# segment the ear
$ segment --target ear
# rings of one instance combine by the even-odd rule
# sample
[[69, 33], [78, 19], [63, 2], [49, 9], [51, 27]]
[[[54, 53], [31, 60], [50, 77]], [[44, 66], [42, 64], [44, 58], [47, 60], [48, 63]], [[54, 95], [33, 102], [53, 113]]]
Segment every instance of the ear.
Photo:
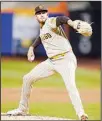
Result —
[[33, 16], [38, 20], [37, 15]]
[[35, 18], [37, 18], [37, 15], [34, 15]]
[[37, 15], [34, 16], [37, 21], [39, 22]]

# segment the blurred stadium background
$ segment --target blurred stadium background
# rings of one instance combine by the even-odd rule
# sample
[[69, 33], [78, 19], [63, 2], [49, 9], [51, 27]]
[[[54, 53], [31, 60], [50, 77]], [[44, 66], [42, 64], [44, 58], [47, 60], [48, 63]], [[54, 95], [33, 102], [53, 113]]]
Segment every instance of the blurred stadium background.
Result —
[[[47, 58], [45, 51], [42, 45], [38, 46], [35, 51], [36, 57], [35, 61], [32, 63], [28, 62], [26, 57], [27, 51], [32, 42], [32, 38], [34, 34], [34, 28], [33, 30], [34, 25], [33, 21], [34, 11], [34, 7], [40, 4], [44, 5], [48, 8], [49, 12], [49, 16], [58, 16], [64, 15], [69, 16], [72, 20], [79, 19], [90, 22], [88, 23], [94, 22], [92, 25], [93, 31], [93, 35], [90, 37], [85, 37], [78, 34], [71, 28], [64, 26], [65, 31], [68, 37], [73, 48], [73, 50], [78, 60], [78, 67], [76, 71], [76, 83], [80, 93], [86, 113], [89, 115], [89, 119], [96, 120], [100, 120], [100, 79], [101, 45], [101, 1], [81, 2], [73, 2], [68, 2], [1, 2], [1, 23], [2, 31], [1, 54], [1, 87], [2, 85], [1, 94], [1, 112], [6, 112], [17, 107], [19, 102], [22, 82], [22, 77], [27, 73], [34, 67], [39, 63]], [[76, 115], [71, 103], [68, 95], [63, 81], [59, 74], [56, 74], [48, 78], [35, 83], [32, 92], [30, 100], [30, 113], [34, 115], [42, 115], [62, 117], [68, 118], [77, 119]]]

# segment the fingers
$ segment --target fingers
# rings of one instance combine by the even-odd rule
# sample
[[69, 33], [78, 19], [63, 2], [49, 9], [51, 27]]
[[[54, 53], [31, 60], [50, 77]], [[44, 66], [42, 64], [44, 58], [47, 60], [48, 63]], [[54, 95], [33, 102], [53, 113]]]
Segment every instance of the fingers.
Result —
[[28, 61], [32, 62], [35, 58], [35, 56], [33, 52], [28, 52], [27, 57], [28, 57]]
[[28, 55], [28, 61], [32, 62], [35, 58], [35, 56], [34, 55], [30, 55], [29, 57]]

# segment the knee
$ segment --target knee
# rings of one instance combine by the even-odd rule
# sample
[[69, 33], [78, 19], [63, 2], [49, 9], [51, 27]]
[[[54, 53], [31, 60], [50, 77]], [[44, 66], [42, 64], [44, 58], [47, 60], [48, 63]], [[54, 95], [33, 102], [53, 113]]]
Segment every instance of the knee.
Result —
[[27, 82], [28, 78], [25, 74], [23, 77], [23, 83], [26, 82]]
[[27, 75], [24, 75], [23, 78], [23, 83], [27, 83], [26, 84], [30, 82], [31, 82], [31, 78]]
[[35, 78], [29, 74], [27, 74], [23, 76], [23, 83], [30, 84], [35, 81]]

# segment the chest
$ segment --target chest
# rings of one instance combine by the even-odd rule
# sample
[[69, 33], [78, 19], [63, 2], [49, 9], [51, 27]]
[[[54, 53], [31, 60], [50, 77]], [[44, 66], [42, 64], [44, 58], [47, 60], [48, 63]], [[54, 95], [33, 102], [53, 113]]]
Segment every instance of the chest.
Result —
[[40, 29], [40, 37], [42, 41], [51, 39], [52, 38], [54, 33], [51, 31], [50, 27], [49, 27], [45, 25], [41, 28], [43, 29]]

